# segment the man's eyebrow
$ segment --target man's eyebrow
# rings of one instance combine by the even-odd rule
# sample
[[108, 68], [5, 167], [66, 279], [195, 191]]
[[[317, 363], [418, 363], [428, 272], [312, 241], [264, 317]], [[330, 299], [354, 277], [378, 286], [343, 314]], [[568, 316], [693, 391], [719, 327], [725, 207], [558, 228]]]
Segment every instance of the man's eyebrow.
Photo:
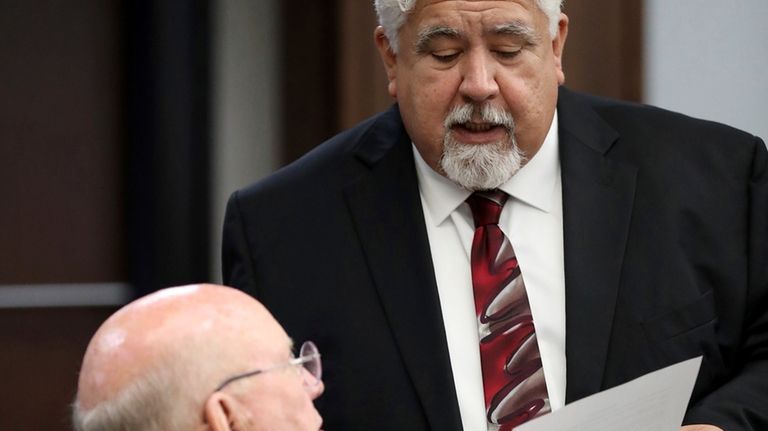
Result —
[[539, 38], [535, 30], [523, 22], [517, 21], [513, 21], [511, 22], [495, 26], [491, 31], [492, 34], [503, 35], [509, 35], [521, 38], [529, 45], [533, 45], [538, 44]]
[[460, 36], [460, 32], [453, 28], [445, 26], [432, 26], [422, 29], [418, 34], [414, 49], [417, 54], [427, 53], [430, 42], [439, 37], [445, 37], [453, 39], [458, 39]]

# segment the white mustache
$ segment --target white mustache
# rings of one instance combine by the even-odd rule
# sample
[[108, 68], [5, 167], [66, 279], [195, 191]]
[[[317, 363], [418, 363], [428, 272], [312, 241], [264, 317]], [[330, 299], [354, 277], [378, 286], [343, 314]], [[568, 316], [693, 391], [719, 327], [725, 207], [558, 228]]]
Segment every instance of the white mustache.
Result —
[[481, 106], [470, 104], [464, 104], [453, 107], [444, 120], [444, 127], [448, 129], [456, 125], [461, 125], [471, 123], [473, 118], [478, 118], [481, 122], [495, 126], [500, 126], [506, 128], [510, 133], [514, 131], [515, 126], [513, 117], [510, 113], [502, 109], [494, 107], [490, 104], [486, 103]]

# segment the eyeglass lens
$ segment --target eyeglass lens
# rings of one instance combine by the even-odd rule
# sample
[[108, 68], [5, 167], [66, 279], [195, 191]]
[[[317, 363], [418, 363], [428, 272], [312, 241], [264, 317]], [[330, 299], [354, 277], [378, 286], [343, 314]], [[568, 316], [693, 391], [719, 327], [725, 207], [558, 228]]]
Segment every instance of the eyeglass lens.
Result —
[[320, 356], [319, 352], [315, 344], [310, 341], [308, 341], [302, 344], [299, 354], [300, 357], [308, 357], [312, 358], [303, 364], [304, 368], [318, 381], [320, 381], [322, 377], [322, 370]]

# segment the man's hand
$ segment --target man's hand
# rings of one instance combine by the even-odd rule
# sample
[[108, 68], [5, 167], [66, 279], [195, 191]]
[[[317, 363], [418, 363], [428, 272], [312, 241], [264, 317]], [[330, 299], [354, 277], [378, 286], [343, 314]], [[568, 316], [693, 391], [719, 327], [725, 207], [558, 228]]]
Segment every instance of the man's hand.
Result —
[[684, 426], [679, 430], [682, 431], [723, 431], [721, 428], [711, 425], [695, 424], [697, 425], [690, 425]]

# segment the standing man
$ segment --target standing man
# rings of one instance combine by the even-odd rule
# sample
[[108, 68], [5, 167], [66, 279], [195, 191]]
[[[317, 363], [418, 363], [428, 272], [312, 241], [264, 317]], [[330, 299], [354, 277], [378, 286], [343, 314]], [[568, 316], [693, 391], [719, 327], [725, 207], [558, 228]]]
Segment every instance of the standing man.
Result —
[[389, 77], [389, 91], [397, 105], [335, 137], [280, 172], [231, 196], [224, 226], [224, 280], [260, 298], [292, 332], [327, 345], [329, 387], [319, 406], [329, 429], [426, 430], [505, 430], [583, 397], [693, 356], [704, 357], [683, 430], [768, 430], [768, 180], [768, 155], [761, 139], [724, 126], [657, 109], [580, 95], [560, 87], [564, 80], [561, 60], [569, 26], [558, 0], [376, 0], [380, 24], [373, 35]]

